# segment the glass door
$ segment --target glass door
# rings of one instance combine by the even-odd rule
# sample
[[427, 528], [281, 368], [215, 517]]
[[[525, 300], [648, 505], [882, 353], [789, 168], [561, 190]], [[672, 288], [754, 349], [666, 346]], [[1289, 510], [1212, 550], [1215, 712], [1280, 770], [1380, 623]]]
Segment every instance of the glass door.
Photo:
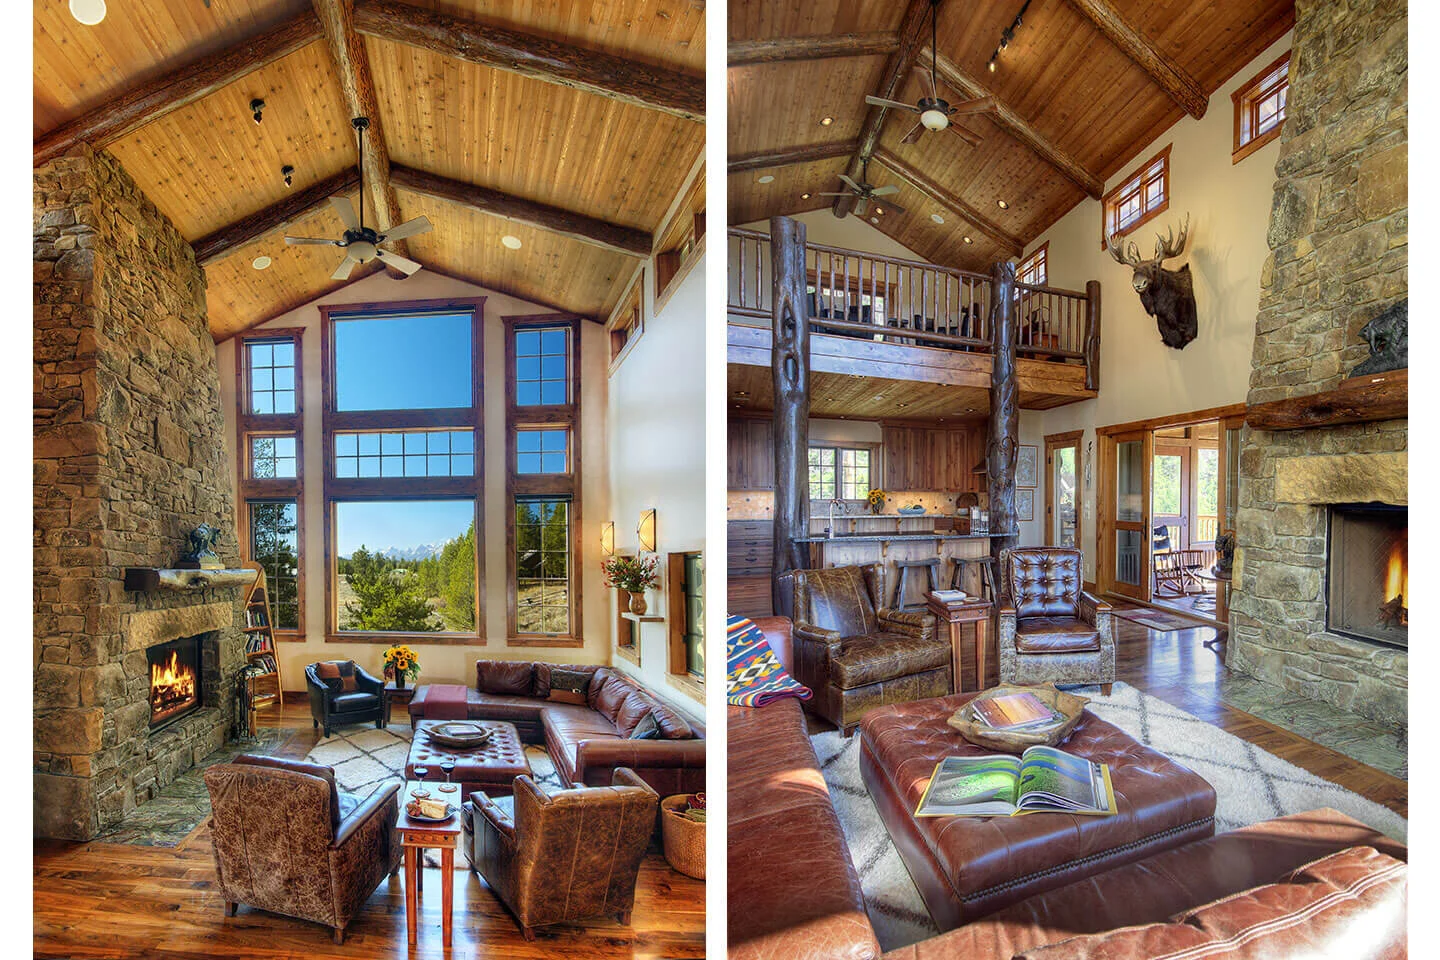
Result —
[[1113, 535], [1111, 554], [1111, 588], [1117, 593], [1141, 600], [1149, 600], [1149, 576], [1151, 536], [1150, 511], [1150, 473], [1147, 454], [1151, 445], [1150, 433], [1143, 431], [1111, 436], [1112, 456], [1108, 465], [1113, 481], [1112, 525]]
[[1156, 440], [1152, 462], [1151, 501], [1155, 550], [1180, 550], [1189, 548], [1191, 541], [1191, 448], [1187, 446], [1171, 446]]
[[1080, 444], [1083, 434], [1078, 432], [1045, 437], [1046, 459], [1046, 545], [1076, 548], [1081, 546], [1078, 489], [1078, 471]]

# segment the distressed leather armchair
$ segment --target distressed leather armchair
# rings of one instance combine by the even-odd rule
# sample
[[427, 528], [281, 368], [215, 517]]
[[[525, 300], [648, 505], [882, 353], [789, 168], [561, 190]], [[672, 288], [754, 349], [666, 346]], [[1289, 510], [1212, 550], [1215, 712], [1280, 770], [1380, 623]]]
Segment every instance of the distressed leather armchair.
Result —
[[226, 916], [234, 916], [240, 903], [271, 912], [331, 926], [335, 944], [343, 942], [346, 927], [386, 875], [398, 872], [402, 851], [396, 837], [399, 783], [384, 785], [363, 799], [337, 791], [332, 768], [278, 758], [241, 755], [231, 763], [212, 765], [203, 774], [212, 801], [212, 838], [218, 886], [225, 901]]
[[[307, 690], [312, 714], [312, 727], [323, 728], [325, 737], [329, 737], [333, 727], [354, 723], [373, 721], [378, 729], [384, 726], [384, 681], [371, 676], [351, 660], [314, 662], [306, 667]], [[347, 677], [353, 678], [353, 689], [345, 689]], [[328, 677], [322, 676], [322, 672], [334, 674]]]
[[615, 770], [612, 786], [577, 788], [546, 793], [528, 776], [516, 777], [513, 787], [514, 813], [509, 815], [482, 792], [473, 793], [462, 809], [462, 822], [470, 863], [514, 916], [526, 940], [535, 940], [534, 927], [612, 914], [629, 925], [639, 867], [656, 827], [659, 795], [628, 767]]
[[1115, 651], [1111, 619], [1111, 605], [1082, 590], [1082, 552], [1078, 549], [1054, 547], [1029, 547], [1003, 549], [1000, 559], [1001, 588], [998, 645], [1001, 682], [1019, 684], [1068, 683], [1100, 684], [1108, 696], [1115, 677]]
[[887, 606], [888, 590], [886, 566], [879, 564], [793, 571], [794, 617], [792, 632], [794, 676], [816, 693], [807, 707], [839, 727], [846, 736], [851, 735], [865, 712], [878, 706], [947, 695], [952, 692], [951, 649], [948, 641], [936, 638], [933, 617], [923, 612], [903, 612]]

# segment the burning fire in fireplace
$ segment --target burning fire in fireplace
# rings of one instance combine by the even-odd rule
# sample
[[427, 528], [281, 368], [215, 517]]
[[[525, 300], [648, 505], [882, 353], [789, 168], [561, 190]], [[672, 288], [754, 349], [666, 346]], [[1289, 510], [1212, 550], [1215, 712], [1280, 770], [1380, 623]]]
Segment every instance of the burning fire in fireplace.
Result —
[[150, 701], [152, 725], [184, 711], [197, 702], [197, 678], [195, 669], [192, 665], [182, 662], [178, 650], [172, 650], [168, 656], [157, 662], [151, 664]]
[[1385, 602], [1379, 607], [1379, 623], [1383, 626], [1408, 627], [1408, 608], [1406, 604], [1408, 595], [1408, 545], [1403, 539], [1393, 544], [1390, 550], [1387, 563], [1384, 594]]

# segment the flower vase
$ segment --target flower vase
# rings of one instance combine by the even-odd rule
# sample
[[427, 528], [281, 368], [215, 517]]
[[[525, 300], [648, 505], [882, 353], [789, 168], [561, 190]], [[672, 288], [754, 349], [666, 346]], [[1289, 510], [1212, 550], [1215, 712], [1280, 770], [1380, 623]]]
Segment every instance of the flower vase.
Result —
[[648, 607], [644, 591], [629, 591], [629, 611], [637, 616], [646, 614]]
[[395, 685], [397, 690], [401, 690], [405, 689], [406, 681], [405, 673], [397, 671], [395, 675]]
[[870, 509], [873, 515], [879, 516], [883, 508], [883, 501], [879, 501], [870, 503]]

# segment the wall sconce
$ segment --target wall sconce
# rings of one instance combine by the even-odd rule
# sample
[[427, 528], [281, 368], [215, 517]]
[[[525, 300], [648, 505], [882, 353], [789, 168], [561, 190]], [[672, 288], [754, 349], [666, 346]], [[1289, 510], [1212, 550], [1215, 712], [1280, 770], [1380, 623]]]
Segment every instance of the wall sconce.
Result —
[[654, 508], [642, 511], [637, 529], [637, 534], [639, 542], [639, 550], [653, 553], [656, 549], [656, 512]]
[[606, 556], [613, 556], [615, 552], [615, 525], [613, 521], [605, 521], [602, 525], [601, 529], [600, 542], [602, 553]]

